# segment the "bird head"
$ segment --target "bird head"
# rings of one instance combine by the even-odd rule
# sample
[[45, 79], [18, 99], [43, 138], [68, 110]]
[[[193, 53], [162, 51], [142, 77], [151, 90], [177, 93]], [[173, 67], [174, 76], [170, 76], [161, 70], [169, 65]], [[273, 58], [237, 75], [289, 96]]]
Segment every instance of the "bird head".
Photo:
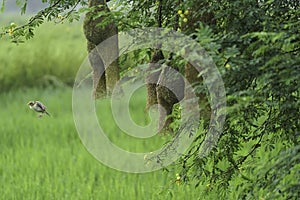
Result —
[[29, 106], [33, 106], [34, 104], [34, 102], [32, 101], [30, 101], [26, 104]]

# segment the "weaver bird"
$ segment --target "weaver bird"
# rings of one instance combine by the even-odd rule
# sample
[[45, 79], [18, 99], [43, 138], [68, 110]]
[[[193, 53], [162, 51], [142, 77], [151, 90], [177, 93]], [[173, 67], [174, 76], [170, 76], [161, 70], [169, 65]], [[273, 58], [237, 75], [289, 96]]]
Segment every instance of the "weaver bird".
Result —
[[29, 101], [27, 105], [31, 108], [29, 109], [31, 109], [39, 113], [40, 113], [38, 117], [40, 117], [38, 118], [42, 117], [43, 114], [47, 114], [49, 117], [50, 115], [46, 110], [46, 106], [41, 103], [42, 102], [36, 101], [30, 101], [30, 103]]

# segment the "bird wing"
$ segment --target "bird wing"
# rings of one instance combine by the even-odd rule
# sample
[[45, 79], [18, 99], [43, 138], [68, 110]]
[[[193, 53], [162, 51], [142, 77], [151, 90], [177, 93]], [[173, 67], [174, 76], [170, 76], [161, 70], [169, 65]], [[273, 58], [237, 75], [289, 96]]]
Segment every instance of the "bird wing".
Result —
[[46, 110], [46, 106], [41, 103], [42, 102], [36, 101], [37, 108], [38, 106], [41, 110], [45, 111]]

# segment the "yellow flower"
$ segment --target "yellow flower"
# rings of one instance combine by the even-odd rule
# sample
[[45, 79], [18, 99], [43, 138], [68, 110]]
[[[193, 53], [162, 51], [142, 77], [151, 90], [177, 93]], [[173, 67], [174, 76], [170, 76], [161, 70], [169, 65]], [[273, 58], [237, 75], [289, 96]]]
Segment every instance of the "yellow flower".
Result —
[[11, 28], [15, 28], [17, 26], [13, 21], [10, 25]]
[[226, 69], [230, 69], [230, 67], [231, 67], [229, 63], [228, 62], [225, 66]]
[[185, 15], [188, 15], [189, 13], [188, 9], [187, 11], [186, 9], [184, 12]]
[[180, 14], [181, 19], [182, 18], [185, 18], [185, 15], [184, 14]]
[[9, 36], [12, 36], [13, 34], [13, 28], [10, 28], [8, 31]]
[[183, 21], [184, 22], [186, 23], [188, 20], [187, 18], [184, 18]]
[[63, 16], [59, 14], [57, 17], [59, 19], [63, 19], [64, 17]]
[[178, 14], [180, 15], [184, 12], [182, 10], [178, 10]]
[[178, 185], [180, 185], [181, 181], [181, 178], [177, 172], [176, 177], [175, 183]]

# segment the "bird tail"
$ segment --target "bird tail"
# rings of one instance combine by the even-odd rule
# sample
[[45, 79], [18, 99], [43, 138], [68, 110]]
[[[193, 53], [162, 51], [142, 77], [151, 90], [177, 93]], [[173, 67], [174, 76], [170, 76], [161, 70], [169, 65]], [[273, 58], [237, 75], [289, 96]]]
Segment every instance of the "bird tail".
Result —
[[51, 116], [46, 110], [45, 113], [49, 116]]

